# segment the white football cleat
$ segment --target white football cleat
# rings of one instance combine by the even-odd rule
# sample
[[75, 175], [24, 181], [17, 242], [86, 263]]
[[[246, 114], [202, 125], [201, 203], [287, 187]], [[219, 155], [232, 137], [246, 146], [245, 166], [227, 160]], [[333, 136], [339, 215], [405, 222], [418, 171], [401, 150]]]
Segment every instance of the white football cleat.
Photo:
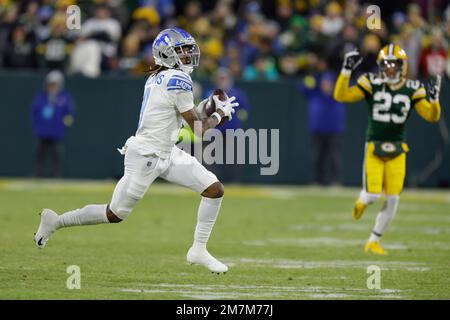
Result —
[[51, 235], [58, 229], [59, 224], [58, 219], [58, 215], [53, 211], [49, 209], [45, 209], [40, 213], [41, 221], [38, 229], [34, 237], [36, 244], [39, 248], [44, 248]]
[[202, 265], [209, 269], [212, 273], [225, 273], [228, 271], [228, 267], [224, 264], [215, 258], [205, 249], [196, 249], [191, 247], [187, 254], [187, 261], [191, 264], [197, 264]]

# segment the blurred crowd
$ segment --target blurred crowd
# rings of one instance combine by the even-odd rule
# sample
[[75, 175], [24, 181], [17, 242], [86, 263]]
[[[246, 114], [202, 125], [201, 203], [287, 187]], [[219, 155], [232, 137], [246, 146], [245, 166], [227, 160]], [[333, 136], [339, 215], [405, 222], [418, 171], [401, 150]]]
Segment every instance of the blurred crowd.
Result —
[[[376, 69], [375, 58], [381, 46], [391, 41], [398, 43], [407, 51], [409, 58], [409, 72], [411, 77], [424, 77], [437, 74], [450, 75], [450, 4], [444, 0], [429, 0], [405, 1], [398, 7], [385, 1], [380, 5], [382, 18], [380, 29], [369, 30], [366, 25], [368, 4], [358, 0], [334, 1], [312, 0], [246, 0], [188, 1], [166, 0], [26, 0], [20, 1], [0, 0], [0, 69], [59, 69], [69, 73], [80, 73], [91, 78], [106, 72], [141, 74], [153, 63], [151, 43], [160, 30], [167, 27], [176, 26], [184, 28], [195, 37], [201, 47], [201, 63], [194, 75], [198, 78], [213, 76], [220, 67], [227, 68], [236, 79], [273, 81], [283, 77], [296, 77], [316, 71], [339, 70], [344, 52], [358, 46], [365, 59], [361, 67], [362, 72]], [[67, 7], [76, 4], [81, 10], [81, 29], [67, 29]]]

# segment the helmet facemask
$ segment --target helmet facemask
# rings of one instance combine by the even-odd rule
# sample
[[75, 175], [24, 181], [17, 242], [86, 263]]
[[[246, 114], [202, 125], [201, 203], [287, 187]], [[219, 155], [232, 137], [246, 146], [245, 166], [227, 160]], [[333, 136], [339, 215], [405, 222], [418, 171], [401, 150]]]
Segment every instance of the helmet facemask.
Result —
[[183, 72], [190, 73], [194, 70], [193, 69], [199, 65], [200, 56], [200, 52], [199, 47], [195, 44], [183, 44], [185, 45], [175, 46], [174, 49], [176, 56], [177, 65]]
[[378, 64], [380, 72], [382, 77], [388, 84], [392, 84], [393, 85], [399, 83], [403, 74], [402, 75], [404, 61], [400, 59], [382, 59]]

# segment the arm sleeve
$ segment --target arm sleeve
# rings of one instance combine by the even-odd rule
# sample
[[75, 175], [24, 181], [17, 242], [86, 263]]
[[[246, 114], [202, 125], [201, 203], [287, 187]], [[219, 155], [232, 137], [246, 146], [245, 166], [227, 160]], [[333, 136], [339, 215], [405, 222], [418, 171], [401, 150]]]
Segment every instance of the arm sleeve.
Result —
[[[334, 97], [336, 101], [341, 102], [356, 102], [361, 100], [365, 98], [365, 94], [371, 94], [371, 87], [369, 79], [365, 75], [361, 76], [358, 80], [358, 84], [354, 86], [350, 87], [349, 85], [350, 81], [350, 74], [347, 74], [341, 71], [335, 85], [334, 93]], [[364, 83], [365, 87], [363, 87], [361, 83]], [[360, 80], [364, 77], [364, 80]]]
[[416, 102], [415, 103], [415, 107], [419, 115], [424, 119], [429, 122], [438, 122], [440, 118], [441, 109], [439, 101], [437, 101], [431, 102], [424, 98], [422, 98]]

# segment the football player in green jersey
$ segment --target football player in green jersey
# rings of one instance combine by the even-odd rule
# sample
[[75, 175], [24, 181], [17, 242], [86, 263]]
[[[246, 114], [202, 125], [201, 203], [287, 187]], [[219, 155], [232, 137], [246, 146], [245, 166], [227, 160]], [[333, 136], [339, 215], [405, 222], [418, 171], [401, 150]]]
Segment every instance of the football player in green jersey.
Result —
[[362, 60], [357, 50], [349, 52], [345, 55], [343, 66], [335, 86], [334, 97], [338, 102], [354, 102], [365, 99], [368, 105], [369, 117], [366, 139], [365, 155], [364, 160], [363, 189], [353, 209], [353, 219], [360, 219], [367, 206], [375, 202], [384, 191], [385, 197], [384, 205], [377, 216], [374, 228], [365, 246], [365, 251], [383, 255], [388, 254], [380, 245], [380, 238], [396, 213], [400, 194], [403, 188], [406, 170], [406, 155], [408, 148], [405, 139], [405, 126], [413, 108], [421, 117], [430, 122], [437, 122], [440, 118], [440, 110], [439, 95], [441, 83], [441, 77], [437, 76], [435, 81], [429, 88], [427, 93], [423, 84], [418, 80], [407, 79], [407, 54], [398, 44], [388, 44], [380, 51], [377, 60], [379, 74], [370, 73], [360, 76], [355, 86], [349, 86], [350, 78], [352, 72]]

